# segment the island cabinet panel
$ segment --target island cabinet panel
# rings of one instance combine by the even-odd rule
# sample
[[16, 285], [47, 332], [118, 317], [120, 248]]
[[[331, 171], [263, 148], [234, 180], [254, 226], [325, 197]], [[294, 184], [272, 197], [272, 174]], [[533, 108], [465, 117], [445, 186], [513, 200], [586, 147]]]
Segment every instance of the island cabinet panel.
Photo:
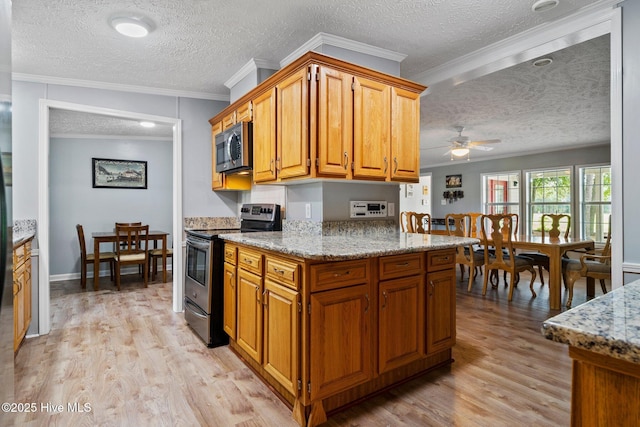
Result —
[[372, 311], [370, 305], [370, 287], [367, 283], [341, 289], [312, 293], [310, 299], [310, 329], [311, 333], [310, 344], [310, 399], [313, 401], [324, 398], [368, 381], [372, 376], [371, 318]]
[[427, 252], [426, 305], [426, 350], [427, 354], [433, 354], [452, 347], [455, 343], [456, 336], [455, 315], [456, 284], [455, 267], [455, 249]]
[[264, 370], [271, 375], [288, 391], [295, 396], [298, 392], [299, 368], [299, 318], [301, 309], [300, 300], [300, 294], [296, 291], [281, 285], [267, 278], [265, 282], [264, 311]]
[[353, 261], [347, 261], [314, 265], [311, 266], [311, 292], [334, 289], [361, 283], [369, 282], [371, 278], [371, 269], [368, 260], [355, 260]]
[[13, 248], [13, 305], [14, 327], [14, 352], [17, 352], [23, 340], [30, 325], [32, 315], [31, 308], [31, 239]]
[[317, 175], [345, 178], [349, 178], [351, 174], [352, 148], [353, 100], [352, 89], [353, 75], [326, 67], [320, 66], [317, 71], [317, 96], [318, 100], [317, 115]]
[[384, 180], [387, 176], [389, 171], [391, 111], [390, 98], [390, 86], [379, 82], [361, 77], [355, 77], [354, 82], [354, 133], [353, 137], [354, 153], [354, 163], [353, 178], [369, 178]]
[[277, 177], [283, 179], [308, 175], [310, 163], [309, 148], [309, 85], [308, 80], [309, 72], [306, 68], [302, 68], [276, 86], [277, 98], [276, 128], [277, 132], [276, 144], [277, 160]]
[[378, 314], [378, 373], [383, 373], [424, 357], [424, 275], [415, 275], [408, 277], [384, 281], [379, 284], [378, 303], [379, 307]]
[[[236, 295], [236, 272], [237, 270], [235, 265], [226, 261], [224, 264], [224, 268], [223, 311], [223, 328], [232, 340], [236, 338], [236, 306], [237, 302]], [[227, 249], [225, 247], [225, 255]]]
[[263, 320], [262, 311], [262, 277], [239, 268], [237, 275], [237, 318], [236, 339], [239, 346], [252, 358], [258, 363], [262, 363], [262, 340], [263, 336], [262, 331]]
[[412, 182], [419, 179], [420, 169], [419, 171], [420, 148], [419, 134], [420, 124], [420, 104], [419, 100], [420, 94], [402, 89], [391, 87], [391, 111], [392, 115], [391, 138], [391, 153], [392, 159], [391, 176], [391, 180], [396, 181], [406, 180]]
[[273, 88], [258, 96], [253, 101], [253, 178], [255, 182], [264, 182], [276, 180], [276, 87]]

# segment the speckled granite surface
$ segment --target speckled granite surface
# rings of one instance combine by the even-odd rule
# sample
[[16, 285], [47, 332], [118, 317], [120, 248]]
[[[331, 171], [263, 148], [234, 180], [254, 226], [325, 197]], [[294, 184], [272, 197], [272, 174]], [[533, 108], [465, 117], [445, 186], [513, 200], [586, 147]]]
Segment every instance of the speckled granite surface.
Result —
[[184, 217], [184, 229], [240, 229], [240, 220], [235, 217]]
[[283, 220], [282, 228], [284, 232], [288, 232], [301, 234], [324, 235], [342, 235], [346, 234], [355, 235], [360, 235], [386, 233], [394, 233], [398, 231], [398, 224], [393, 220], [359, 220], [327, 221], [319, 222], [300, 220]]
[[37, 230], [36, 223], [36, 219], [28, 219], [26, 220], [15, 220], [13, 226], [13, 236], [12, 240], [14, 245], [20, 243], [25, 240], [31, 237], [34, 237]]
[[436, 235], [402, 233], [398, 232], [388, 233], [383, 232], [374, 234], [360, 235], [315, 235], [287, 232], [261, 232], [253, 233], [221, 234], [220, 237], [229, 241], [240, 243], [299, 257], [318, 260], [340, 260], [355, 259], [373, 256], [389, 255], [439, 249], [451, 248], [458, 245], [478, 243], [479, 239], [469, 238], [464, 238]]
[[569, 310], [545, 321], [542, 327], [542, 334], [548, 339], [612, 357], [634, 363], [640, 363], [640, 279]]

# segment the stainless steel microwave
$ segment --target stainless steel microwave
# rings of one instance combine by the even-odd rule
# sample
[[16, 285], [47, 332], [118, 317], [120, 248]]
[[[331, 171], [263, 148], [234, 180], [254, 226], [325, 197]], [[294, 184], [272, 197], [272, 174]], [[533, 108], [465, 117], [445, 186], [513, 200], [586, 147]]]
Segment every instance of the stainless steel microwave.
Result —
[[239, 172], [245, 170], [250, 170], [252, 167], [252, 123], [248, 122], [239, 122], [215, 136], [216, 164], [216, 172], [219, 173]]

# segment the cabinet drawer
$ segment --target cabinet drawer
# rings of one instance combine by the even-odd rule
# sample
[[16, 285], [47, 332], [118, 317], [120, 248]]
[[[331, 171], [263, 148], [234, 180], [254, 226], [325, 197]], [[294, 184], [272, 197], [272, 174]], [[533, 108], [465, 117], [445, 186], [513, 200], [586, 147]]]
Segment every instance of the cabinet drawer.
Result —
[[237, 248], [236, 246], [231, 244], [225, 243], [224, 250], [224, 261], [234, 265], [236, 264], [236, 258]]
[[451, 268], [455, 265], [455, 255], [456, 251], [453, 247], [452, 249], [432, 251], [427, 251], [427, 271], [434, 271], [445, 270]]
[[268, 256], [265, 260], [265, 275], [280, 283], [298, 290], [300, 281], [299, 273], [300, 269], [298, 264], [287, 260]]
[[424, 258], [424, 253], [420, 252], [421, 253], [406, 254], [391, 256], [387, 256], [379, 258], [379, 280], [385, 280], [393, 278], [405, 277], [422, 273], [423, 272]]
[[342, 261], [315, 265], [311, 266], [311, 292], [323, 291], [356, 284], [369, 283], [371, 274], [370, 263], [368, 260], [356, 260], [354, 261]]
[[248, 271], [253, 272], [258, 275], [262, 275], [262, 270], [263, 262], [261, 254], [244, 248], [238, 248], [238, 257], [237, 262], [238, 266]]
[[30, 257], [31, 249], [31, 240], [30, 240], [22, 244], [13, 250], [13, 261], [14, 269], [22, 264]]

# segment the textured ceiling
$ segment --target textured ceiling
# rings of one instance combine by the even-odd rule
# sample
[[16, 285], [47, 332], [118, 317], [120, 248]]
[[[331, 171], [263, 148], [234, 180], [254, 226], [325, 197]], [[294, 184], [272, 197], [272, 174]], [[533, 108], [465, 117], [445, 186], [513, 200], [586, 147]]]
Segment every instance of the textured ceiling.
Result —
[[85, 137], [90, 136], [94, 138], [104, 137], [107, 138], [129, 137], [151, 139], [167, 139], [171, 140], [173, 137], [173, 126], [165, 123], [156, 123], [156, 126], [152, 128], [147, 128], [140, 125], [140, 120], [134, 120], [125, 118], [52, 108], [50, 111], [50, 135], [53, 137]]
[[[331, 34], [406, 54], [401, 66], [401, 76], [409, 78], [490, 44], [575, 12], [582, 7], [611, 0], [564, 0], [552, 11], [537, 14], [530, 11], [533, 0], [367, 0], [238, 0], [234, 1], [194, 0], [173, 1], [159, 0], [47, 0], [13, 0], [13, 72], [22, 76], [40, 76], [126, 85], [188, 92], [212, 99], [226, 99], [229, 93], [224, 83], [252, 58], [279, 62], [319, 32]], [[473, 139], [501, 138], [504, 142], [492, 152], [472, 151], [472, 159], [487, 155], [498, 156], [539, 150], [566, 144], [591, 144], [596, 139], [608, 140], [608, 74], [608, 53], [593, 55], [594, 67], [583, 54], [592, 52], [587, 47], [572, 55], [570, 48], [566, 54], [567, 64], [558, 56], [548, 68], [533, 70], [525, 63], [422, 98], [421, 167], [425, 167], [445, 161], [440, 151], [427, 147], [440, 146], [455, 134], [453, 127], [458, 124], [466, 126], [465, 133]], [[108, 24], [109, 17], [124, 12], [144, 14], [154, 22], [156, 29], [145, 39], [129, 39], [115, 32]], [[608, 49], [604, 41], [594, 48]]]

